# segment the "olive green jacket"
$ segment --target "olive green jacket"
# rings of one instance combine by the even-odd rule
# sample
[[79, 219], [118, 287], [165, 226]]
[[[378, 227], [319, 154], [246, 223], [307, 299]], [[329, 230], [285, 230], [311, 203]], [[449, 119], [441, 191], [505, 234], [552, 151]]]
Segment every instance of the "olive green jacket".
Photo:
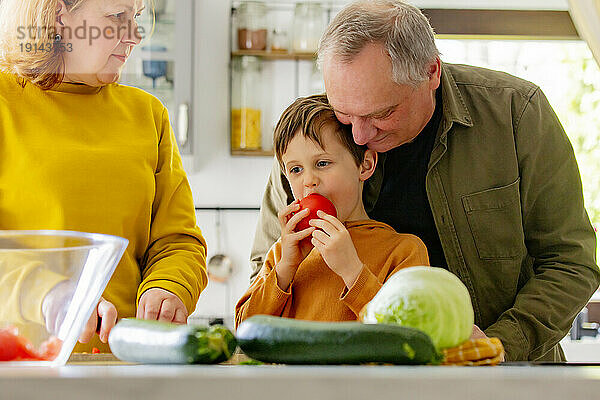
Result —
[[[426, 190], [449, 270], [458, 276], [470, 291], [477, 325], [489, 336], [500, 338], [505, 348], [507, 361], [526, 360], [564, 360], [564, 355], [558, 343], [569, 331], [572, 321], [598, 287], [600, 275], [596, 262], [596, 237], [584, 207], [580, 174], [570, 142], [545, 96], [537, 86], [504, 73], [469, 66], [442, 64], [442, 83], [443, 114], [430, 160], [426, 181]], [[293, 200], [290, 188], [275, 162], [264, 196], [251, 258], [254, 275], [260, 267], [267, 251], [280, 235], [276, 212]], [[367, 213], [374, 207], [382, 184], [386, 158], [383, 153], [375, 174], [365, 185], [363, 199]]]

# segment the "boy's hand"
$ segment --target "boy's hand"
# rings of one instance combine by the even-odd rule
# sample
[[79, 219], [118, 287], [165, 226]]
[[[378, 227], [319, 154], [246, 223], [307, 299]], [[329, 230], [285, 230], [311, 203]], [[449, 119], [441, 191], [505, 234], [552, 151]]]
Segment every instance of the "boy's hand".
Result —
[[[297, 212], [300, 209], [299, 202], [300, 201], [296, 200], [278, 213], [278, 218], [281, 229], [281, 248], [282, 254], [280, 259], [275, 268], [280, 289], [287, 290], [294, 276], [299, 265], [306, 257], [313, 247], [301, 244], [302, 239], [309, 237], [315, 228], [311, 227], [298, 232], [294, 231], [296, 224], [310, 213], [308, 209]], [[296, 212], [293, 216], [289, 216], [294, 212]]]
[[79, 338], [79, 342], [86, 343], [92, 338], [98, 327], [97, 325], [100, 318], [102, 322], [98, 333], [100, 339], [103, 343], [107, 343], [110, 330], [115, 326], [117, 318], [117, 311], [114, 305], [103, 298], [101, 298], [97, 306], [92, 313], [84, 329]]
[[152, 288], [145, 291], [140, 298], [139, 304], [135, 318], [151, 320], [157, 320], [165, 322], [172, 322], [178, 324], [186, 324], [188, 315], [187, 309], [178, 296], [166, 290], [159, 288]]
[[342, 278], [348, 288], [351, 288], [360, 274], [364, 265], [359, 258], [349, 233], [343, 224], [338, 219], [320, 210], [317, 213], [320, 219], [314, 219], [309, 221], [309, 225], [319, 228], [312, 232], [312, 243], [317, 249], [331, 270], [332, 270]]

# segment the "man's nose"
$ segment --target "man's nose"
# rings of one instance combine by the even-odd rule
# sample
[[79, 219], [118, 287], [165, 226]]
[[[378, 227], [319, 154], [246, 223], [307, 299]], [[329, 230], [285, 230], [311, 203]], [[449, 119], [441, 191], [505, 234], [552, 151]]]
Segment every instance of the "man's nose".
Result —
[[351, 121], [352, 125], [352, 130], [353, 136], [355, 143], [359, 145], [363, 145], [368, 143], [376, 136], [377, 132], [377, 128], [373, 126], [369, 119], [365, 118], [355, 118]]

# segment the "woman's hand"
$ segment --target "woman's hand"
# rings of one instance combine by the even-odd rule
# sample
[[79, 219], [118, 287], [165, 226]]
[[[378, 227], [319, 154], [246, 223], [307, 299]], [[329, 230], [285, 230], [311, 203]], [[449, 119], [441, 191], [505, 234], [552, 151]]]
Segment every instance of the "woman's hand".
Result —
[[[66, 315], [70, 300], [75, 290], [75, 286], [70, 281], [63, 281], [54, 287], [46, 296], [42, 304], [42, 311], [48, 331], [53, 335], [57, 335]], [[102, 342], [107, 343], [110, 330], [116, 325], [117, 315], [117, 311], [114, 305], [103, 298], [101, 298], [89, 318], [79, 338], [79, 342], [83, 343], [87, 343], [98, 330], [99, 337]], [[102, 325], [97, 326], [100, 320]]]
[[92, 313], [81, 334], [79, 340], [82, 343], [86, 343], [91, 339], [98, 328], [98, 323], [101, 318], [101, 325], [98, 333], [100, 339], [103, 343], [107, 343], [110, 330], [115, 326], [117, 318], [117, 311], [114, 305], [103, 298], [102, 297], [97, 306]]
[[342, 278], [346, 284], [347, 288], [351, 288], [360, 274], [364, 265], [359, 258], [349, 233], [341, 221], [334, 217], [320, 210], [316, 214], [321, 219], [314, 219], [309, 221], [309, 225], [319, 228], [312, 232], [312, 238], [311, 242], [319, 252], [328, 266], [332, 270]]
[[140, 299], [136, 315], [137, 319], [157, 320], [165, 322], [171, 322], [179, 324], [186, 324], [188, 315], [187, 309], [181, 300], [174, 294], [166, 290], [158, 288], [152, 288], [145, 291], [142, 295]]

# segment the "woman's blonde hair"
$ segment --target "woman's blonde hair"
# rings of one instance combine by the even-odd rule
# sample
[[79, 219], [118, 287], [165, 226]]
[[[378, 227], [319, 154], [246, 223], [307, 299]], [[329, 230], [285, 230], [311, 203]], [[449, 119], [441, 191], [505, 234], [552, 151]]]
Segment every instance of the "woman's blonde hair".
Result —
[[[64, 77], [64, 60], [59, 47], [55, 45], [56, 30], [55, 25], [58, 0], [0, 0], [0, 69], [18, 76], [24, 85], [27, 80], [44, 89], [49, 89], [61, 83]], [[80, 6], [85, 0], [63, 0], [68, 9], [72, 10]], [[24, 47], [29, 42], [31, 51], [26, 51]]]
[[[0, 0], [0, 69], [13, 74], [17, 76], [23, 86], [29, 81], [43, 89], [50, 89], [63, 82], [64, 76], [64, 64], [63, 49], [55, 44], [56, 30], [56, 13], [58, 0]], [[63, 0], [68, 10], [72, 11], [81, 6], [87, 0]], [[149, 0], [154, 21], [154, 0]], [[25, 45], [27, 45], [31, 51], [26, 51]]]

